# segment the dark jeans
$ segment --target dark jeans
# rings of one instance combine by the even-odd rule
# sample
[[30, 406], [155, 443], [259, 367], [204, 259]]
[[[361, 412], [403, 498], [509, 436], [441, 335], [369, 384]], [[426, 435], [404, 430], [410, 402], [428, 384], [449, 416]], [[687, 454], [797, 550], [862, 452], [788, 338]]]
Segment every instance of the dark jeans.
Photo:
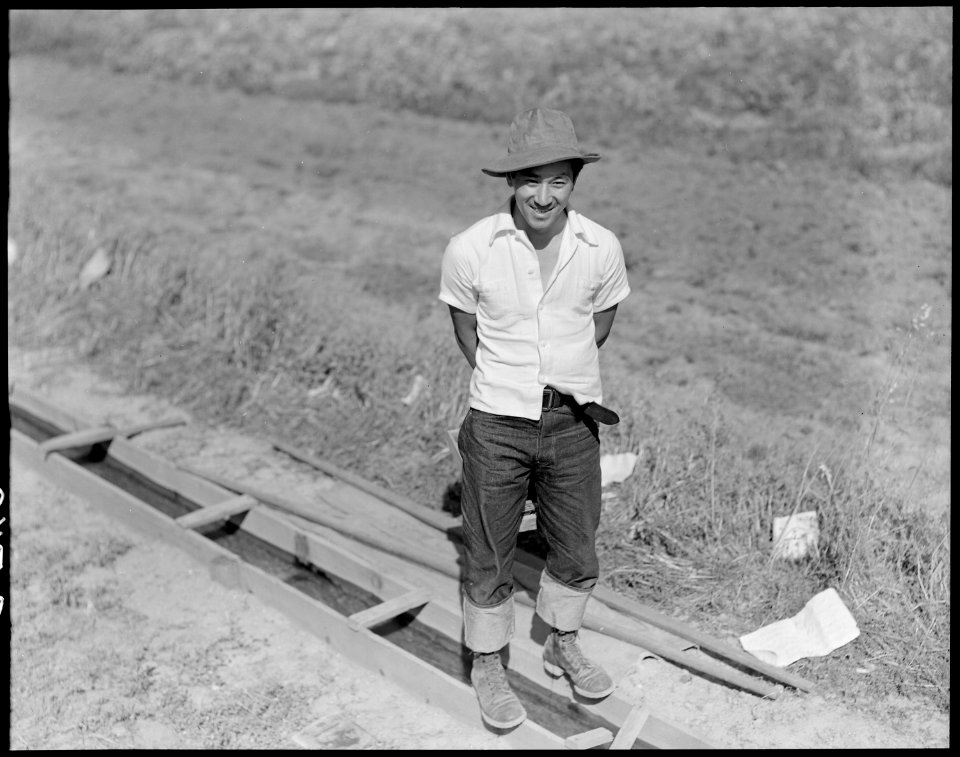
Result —
[[545, 569], [554, 580], [578, 592], [588, 592], [597, 583], [599, 568], [594, 539], [599, 524], [601, 505], [601, 478], [598, 428], [592, 419], [566, 406], [543, 411], [539, 420], [497, 415], [470, 409], [459, 432], [458, 445], [463, 461], [462, 518], [466, 558], [463, 570], [463, 588], [467, 598], [480, 608], [501, 604], [513, 594], [512, 566], [524, 507], [531, 484], [535, 493], [538, 530], [548, 546]]

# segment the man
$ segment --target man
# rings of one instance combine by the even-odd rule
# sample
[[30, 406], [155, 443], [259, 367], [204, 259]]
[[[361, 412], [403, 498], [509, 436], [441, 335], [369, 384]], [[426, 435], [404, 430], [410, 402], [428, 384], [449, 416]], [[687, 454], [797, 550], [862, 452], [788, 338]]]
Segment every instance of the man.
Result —
[[613, 233], [570, 208], [570, 198], [582, 167], [601, 158], [580, 148], [571, 120], [564, 112], [538, 108], [519, 114], [510, 127], [506, 156], [481, 170], [491, 176], [505, 178], [513, 196], [497, 211], [450, 239], [442, 260], [440, 299], [449, 306], [457, 343], [472, 368], [469, 409], [460, 430], [458, 444], [463, 460], [462, 512], [465, 559], [462, 575], [464, 640], [473, 657], [471, 677], [485, 722], [497, 728], [512, 728], [525, 720], [525, 709], [508, 684], [500, 655], [515, 629], [512, 567], [524, 506], [531, 487], [536, 499], [537, 527], [548, 548], [537, 597], [537, 613], [552, 629], [542, 652], [546, 671], [555, 676], [566, 675], [580, 696], [604, 698], [616, 688], [608, 674], [582, 655], [578, 639], [586, 604], [600, 572], [594, 541], [600, 518], [601, 479], [598, 423], [617, 423], [616, 414], [603, 407], [598, 351], [610, 332], [617, 306], [630, 292], [621, 245]]

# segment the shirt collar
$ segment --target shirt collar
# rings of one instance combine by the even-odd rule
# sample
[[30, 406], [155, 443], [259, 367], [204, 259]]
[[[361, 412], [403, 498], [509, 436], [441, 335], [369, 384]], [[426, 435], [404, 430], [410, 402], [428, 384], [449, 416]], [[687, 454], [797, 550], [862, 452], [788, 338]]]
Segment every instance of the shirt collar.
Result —
[[[494, 215], [494, 224], [488, 244], [492, 246], [497, 238], [503, 234], [517, 234], [518, 230], [513, 220], [511, 209], [513, 198], [508, 198], [498, 209]], [[567, 211], [567, 221], [569, 229], [578, 239], [591, 246], [597, 246], [597, 242], [592, 235], [585, 227], [579, 214], [568, 204]]]

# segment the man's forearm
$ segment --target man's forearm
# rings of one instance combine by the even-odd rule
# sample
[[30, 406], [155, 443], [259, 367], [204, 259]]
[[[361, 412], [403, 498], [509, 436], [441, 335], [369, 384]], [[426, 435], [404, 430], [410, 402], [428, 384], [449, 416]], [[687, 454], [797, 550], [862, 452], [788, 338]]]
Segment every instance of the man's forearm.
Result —
[[462, 338], [460, 332], [456, 332], [457, 343], [462, 353], [467, 360], [471, 368], [476, 368], [476, 354], [478, 341], [476, 337], [476, 332], [473, 332], [471, 339], [469, 334]]
[[476, 367], [476, 355], [478, 343], [476, 315], [457, 309], [450, 305], [450, 311], [457, 343], [462, 353], [472, 369]]
[[603, 345], [610, 333], [617, 309], [616, 304], [607, 310], [594, 314], [595, 334], [595, 340], [598, 348]]

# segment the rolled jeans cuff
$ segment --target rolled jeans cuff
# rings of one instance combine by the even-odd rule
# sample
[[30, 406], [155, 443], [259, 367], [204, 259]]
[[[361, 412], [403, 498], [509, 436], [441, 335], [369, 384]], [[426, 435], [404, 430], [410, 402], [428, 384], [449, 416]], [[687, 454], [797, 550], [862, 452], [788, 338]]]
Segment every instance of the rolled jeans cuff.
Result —
[[548, 625], [561, 631], [574, 631], [580, 629], [586, 610], [587, 603], [593, 589], [575, 589], [559, 582], [543, 570], [541, 573], [536, 608], [537, 613]]
[[514, 596], [512, 595], [498, 605], [487, 607], [482, 607], [474, 604], [463, 594], [464, 643], [472, 652], [485, 653], [496, 652], [503, 648], [511, 639], [515, 630], [515, 615]]

